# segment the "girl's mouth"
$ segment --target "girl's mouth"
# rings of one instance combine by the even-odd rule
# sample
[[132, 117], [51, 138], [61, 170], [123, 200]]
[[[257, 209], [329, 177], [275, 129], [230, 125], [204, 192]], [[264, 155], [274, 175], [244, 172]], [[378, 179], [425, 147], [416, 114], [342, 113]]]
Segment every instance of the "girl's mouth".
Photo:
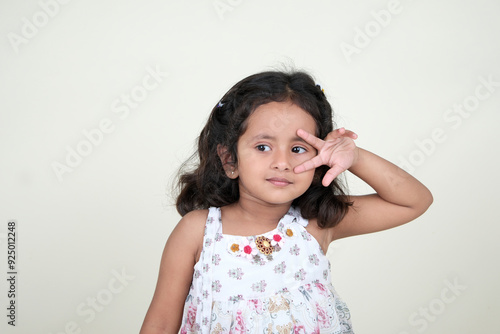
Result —
[[273, 177], [271, 178], [266, 179], [267, 181], [276, 186], [277, 186], [283, 187], [291, 184], [294, 183], [284, 178]]

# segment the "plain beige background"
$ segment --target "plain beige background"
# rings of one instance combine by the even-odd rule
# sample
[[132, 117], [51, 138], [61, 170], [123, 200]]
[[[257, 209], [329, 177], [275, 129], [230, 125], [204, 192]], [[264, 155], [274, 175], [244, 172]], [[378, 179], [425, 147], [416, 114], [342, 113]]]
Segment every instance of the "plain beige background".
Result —
[[[7, 221], [18, 220], [18, 284], [16, 328], [6, 325], [7, 281], [1, 279], [1, 333], [138, 333], [155, 287], [160, 256], [167, 237], [179, 218], [170, 199], [170, 184], [181, 162], [193, 152], [193, 144], [212, 107], [235, 82], [252, 73], [286, 65], [309, 71], [323, 88], [336, 112], [336, 123], [359, 133], [358, 145], [403, 166], [432, 190], [435, 202], [427, 213], [410, 224], [389, 231], [341, 240], [332, 244], [328, 256], [332, 262], [334, 285], [350, 308], [356, 334], [498, 333], [499, 283], [498, 143], [500, 92], [499, 2], [495, 1], [284, 1], [202, 0], [188, 1], [81, 1], [32, 0], [0, 3], [0, 227], [0, 267], [6, 276]], [[351, 192], [360, 194], [371, 190], [348, 175]]]

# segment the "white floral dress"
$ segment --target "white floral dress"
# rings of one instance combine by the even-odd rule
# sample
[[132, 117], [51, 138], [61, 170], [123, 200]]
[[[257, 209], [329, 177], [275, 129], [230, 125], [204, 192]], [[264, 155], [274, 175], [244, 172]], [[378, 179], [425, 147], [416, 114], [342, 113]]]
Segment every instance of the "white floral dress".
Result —
[[181, 333], [203, 333], [209, 334], [232, 333], [302, 333], [320, 333], [339, 334], [353, 333], [349, 310], [344, 302], [340, 299], [330, 281], [330, 264], [315, 238], [306, 231], [308, 220], [302, 218], [298, 210], [293, 208], [281, 219], [276, 229], [262, 235], [245, 237], [223, 234], [220, 208], [210, 208], [205, 228], [204, 245], [199, 262], [195, 265], [192, 284], [185, 303]]

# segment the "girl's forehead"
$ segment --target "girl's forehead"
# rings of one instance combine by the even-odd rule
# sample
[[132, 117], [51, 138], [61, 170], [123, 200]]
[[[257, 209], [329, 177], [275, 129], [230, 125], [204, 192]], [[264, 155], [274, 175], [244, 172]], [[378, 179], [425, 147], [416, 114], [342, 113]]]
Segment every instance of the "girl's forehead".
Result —
[[288, 130], [295, 131], [300, 128], [312, 133], [316, 133], [316, 123], [313, 117], [309, 113], [298, 106], [290, 102], [270, 102], [257, 107], [247, 120], [247, 127], [245, 132], [251, 132], [260, 131], [265, 129], [271, 132], [278, 132]]

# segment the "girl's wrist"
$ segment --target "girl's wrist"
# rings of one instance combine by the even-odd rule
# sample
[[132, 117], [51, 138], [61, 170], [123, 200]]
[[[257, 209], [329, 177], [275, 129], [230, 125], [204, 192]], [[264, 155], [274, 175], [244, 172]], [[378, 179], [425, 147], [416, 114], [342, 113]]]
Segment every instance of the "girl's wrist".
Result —
[[354, 158], [352, 163], [348, 170], [352, 172], [353, 169], [356, 169], [357, 165], [358, 167], [361, 162], [363, 153], [364, 150], [356, 146], [354, 150]]

